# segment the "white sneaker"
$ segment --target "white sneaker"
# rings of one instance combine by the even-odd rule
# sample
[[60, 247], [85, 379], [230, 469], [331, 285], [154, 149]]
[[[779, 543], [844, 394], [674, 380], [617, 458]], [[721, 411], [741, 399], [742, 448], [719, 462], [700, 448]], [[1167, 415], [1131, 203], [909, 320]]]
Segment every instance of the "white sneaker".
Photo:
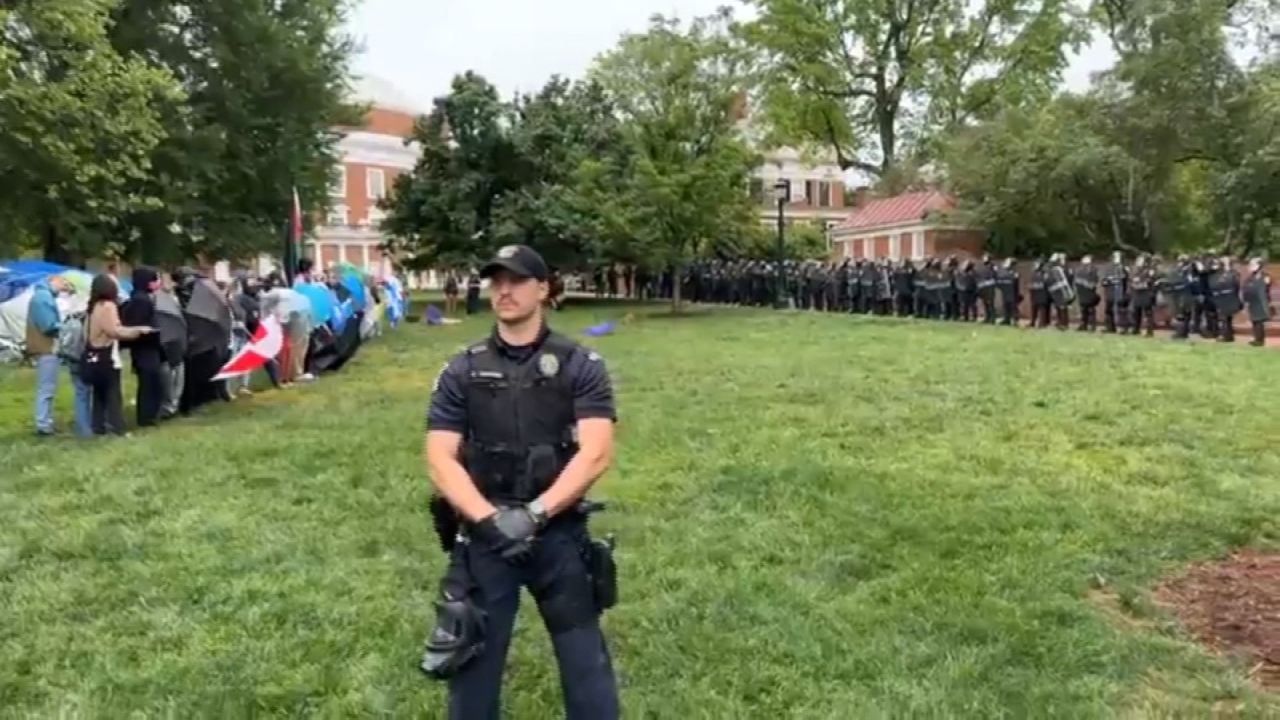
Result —
[[297, 381], [306, 382], [310, 382], [315, 380], [315, 376], [310, 373], [305, 373], [299, 377]]

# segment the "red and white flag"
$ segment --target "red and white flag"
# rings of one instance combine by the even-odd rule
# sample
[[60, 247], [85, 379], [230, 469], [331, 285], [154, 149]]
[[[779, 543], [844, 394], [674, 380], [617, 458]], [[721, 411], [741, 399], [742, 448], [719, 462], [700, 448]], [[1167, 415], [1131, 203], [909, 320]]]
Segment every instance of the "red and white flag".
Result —
[[274, 315], [266, 315], [261, 320], [256, 331], [250, 341], [223, 366], [217, 375], [211, 379], [215, 381], [223, 380], [244, 375], [264, 366], [279, 353], [283, 342], [283, 334], [280, 326]]

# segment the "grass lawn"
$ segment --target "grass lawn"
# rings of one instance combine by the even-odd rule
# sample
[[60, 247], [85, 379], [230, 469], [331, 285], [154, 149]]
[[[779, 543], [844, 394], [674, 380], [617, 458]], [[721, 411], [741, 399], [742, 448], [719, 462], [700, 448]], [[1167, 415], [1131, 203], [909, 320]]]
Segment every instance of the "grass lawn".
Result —
[[[1280, 454], [1276, 449], [1275, 391], [1280, 355], [1249, 348], [890, 320], [729, 309], [677, 319], [646, 315], [593, 344], [610, 363], [621, 411], [619, 461], [594, 495], [614, 503], [595, 525], [619, 536], [622, 600], [606, 617], [628, 718], [1067, 717], [1202, 717], [1214, 712], [1275, 718], [1280, 700], [1252, 690], [1244, 666], [1201, 652], [1152, 603], [1147, 589], [1162, 575], [1240, 545], [1280, 546]], [[0, 716], [170, 717], [440, 717], [443, 690], [415, 670], [442, 561], [427, 522], [428, 485], [419, 456], [423, 413], [433, 377], [447, 356], [488, 328], [475, 319], [450, 328], [407, 327], [363, 349], [351, 366], [311, 387], [263, 393], [122, 441], [38, 440], [30, 436], [30, 371], [0, 370]], [[526, 597], [504, 697], [511, 718], [555, 718], [561, 698], [548, 641]], [[597, 306], [558, 313], [553, 322], [574, 333], [619, 311]]]

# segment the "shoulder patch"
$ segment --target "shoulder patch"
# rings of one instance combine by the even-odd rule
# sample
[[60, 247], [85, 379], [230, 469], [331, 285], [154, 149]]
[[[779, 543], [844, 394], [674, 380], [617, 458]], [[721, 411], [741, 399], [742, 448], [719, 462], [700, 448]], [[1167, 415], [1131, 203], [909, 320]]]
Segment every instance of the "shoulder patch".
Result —
[[466, 351], [470, 354], [479, 354], [485, 352], [487, 349], [487, 344], [483, 343], [471, 346]]
[[602, 360], [602, 356], [594, 350], [589, 350], [586, 355], [587, 360], [593, 362], [598, 362]]

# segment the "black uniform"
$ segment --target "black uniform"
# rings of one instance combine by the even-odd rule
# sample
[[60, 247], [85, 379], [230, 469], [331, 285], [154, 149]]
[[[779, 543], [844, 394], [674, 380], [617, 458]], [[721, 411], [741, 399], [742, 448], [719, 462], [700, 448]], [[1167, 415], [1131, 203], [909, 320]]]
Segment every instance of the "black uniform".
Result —
[[1037, 263], [1032, 272], [1029, 285], [1032, 305], [1032, 327], [1048, 327], [1050, 323], [1050, 307], [1051, 303], [1049, 295], [1047, 265], [1043, 263]]
[[978, 291], [976, 274], [971, 263], [965, 263], [956, 275], [956, 285], [959, 298], [961, 318], [965, 321], [975, 321], [977, 317], [977, 307]]
[[1017, 325], [1018, 307], [1021, 301], [1020, 284], [1020, 279], [1015, 268], [1000, 268], [996, 275], [996, 286], [999, 292], [1003, 312], [1002, 325]]
[[893, 278], [898, 316], [903, 317], [910, 316], [913, 311], [915, 272], [912, 262], [908, 260], [894, 270]]
[[1127, 316], [1130, 299], [1129, 294], [1129, 270], [1125, 265], [1112, 263], [1108, 268], [1102, 279], [1104, 299], [1104, 332], [1115, 333], [1118, 329], [1124, 331], [1128, 326], [1128, 320]]
[[1077, 268], [1074, 279], [1075, 290], [1080, 310], [1080, 323], [1077, 330], [1084, 331], [1094, 331], [1097, 327], [1097, 307], [1100, 301], [1098, 293], [1099, 283], [1099, 275], [1096, 265], [1088, 264]]
[[1141, 331], [1144, 316], [1147, 324], [1146, 336], [1154, 335], [1155, 322], [1154, 313], [1156, 301], [1156, 290], [1157, 280], [1155, 272], [1151, 265], [1135, 268], [1129, 278], [1132, 295], [1133, 319], [1131, 334], [1137, 335]]
[[1167, 290], [1170, 296], [1176, 319], [1173, 339], [1186, 339], [1189, 334], [1191, 318], [1196, 307], [1199, 293], [1199, 274], [1192, 263], [1184, 262], [1173, 269], [1166, 279]]
[[1245, 283], [1243, 292], [1245, 304], [1248, 311], [1253, 333], [1253, 339], [1250, 344], [1257, 346], [1263, 345], [1265, 341], [1265, 324], [1271, 316], [1270, 296], [1271, 278], [1261, 269], [1250, 274]]
[[1216, 313], [1216, 323], [1220, 332], [1219, 339], [1224, 342], [1234, 342], [1234, 316], [1241, 310], [1240, 287], [1240, 279], [1238, 273], [1230, 268], [1218, 267], [1210, 279], [1210, 290], [1213, 303]]
[[[453, 357], [437, 378], [428, 413], [427, 429], [460, 433], [464, 439], [460, 456], [478, 490], [497, 507], [518, 506], [536, 498], [551, 485], [576, 452], [575, 423], [586, 418], [616, 418], [609, 376], [599, 355], [545, 328], [533, 345], [511, 347], [496, 334]], [[618, 718], [619, 712], [617, 685], [598, 617], [606, 606], [598, 592], [599, 544], [591, 542], [584, 514], [569, 510], [550, 519], [539, 532], [525, 563], [512, 563], [480, 539], [476, 529], [468, 526], [451, 549], [449, 568], [442, 582], [441, 613], [447, 604], [477, 608], [488, 615], [483, 631], [483, 651], [463, 665], [450, 679], [448, 717], [458, 720], [498, 719], [502, 676], [522, 585], [532, 593], [555, 650], [568, 719]]]
[[466, 305], [466, 311], [469, 315], [478, 313], [480, 310], [480, 301], [481, 279], [478, 274], [472, 273], [468, 278], [467, 284]]
[[995, 302], [997, 269], [989, 262], [984, 262], [977, 266], [975, 274], [977, 293], [982, 302], [984, 318], [984, 322], [988, 324], [994, 324], [996, 320]]

